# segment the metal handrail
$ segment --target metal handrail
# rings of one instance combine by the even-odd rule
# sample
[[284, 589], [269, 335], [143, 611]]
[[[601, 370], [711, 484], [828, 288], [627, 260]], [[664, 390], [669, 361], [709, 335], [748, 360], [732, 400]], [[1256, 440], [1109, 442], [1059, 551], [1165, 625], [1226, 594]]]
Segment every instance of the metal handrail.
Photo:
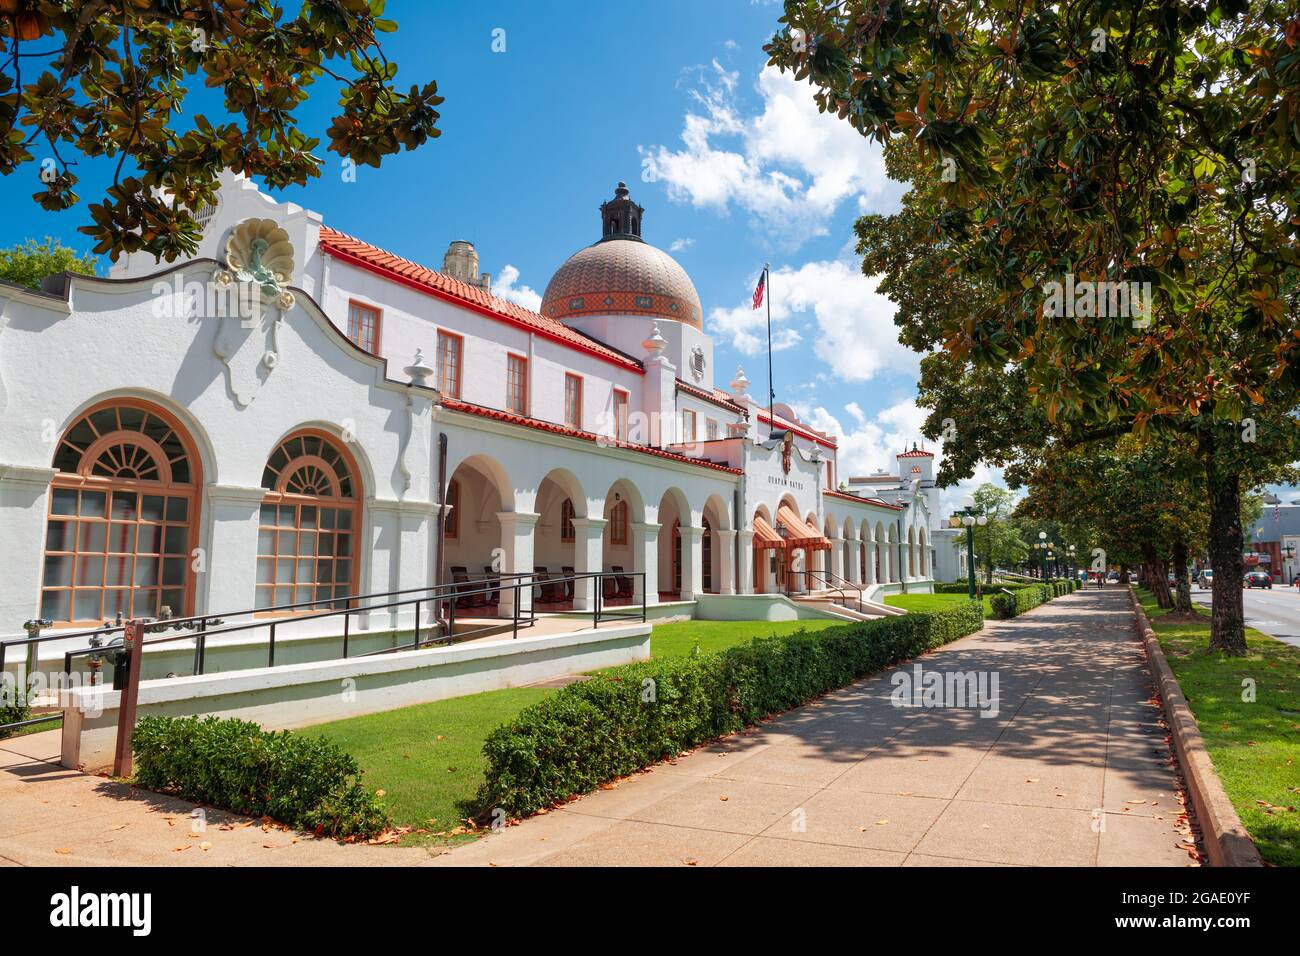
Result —
[[[536, 602], [530, 599], [527, 609], [521, 609], [522, 593], [546, 584], [566, 584], [591, 579], [596, 593], [592, 609], [594, 626], [598, 626], [601, 619], [640, 617], [643, 623], [646, 619], [645, 572], [597, 571], [545, 577], [536, 572], [506, 572], [492, 576], [486, 584], [476, 587], [460, 582], [343, 598], [327, 599], [227, 613], [227, 617], [264, 615], [248, 622], [209, 628], [206, 623], [219, 619], [219, 615], [201, 615], [184, 620], [199, 622], [195, 633], [174, 635], [146, 641], [145, 647], [187, 640], [196, 640], [195, 674], [203, 674], [206, 642], [209, 637], [261, 629], [268, 629], [268, 666], [275, 666], [276, 632], [280, 626], [341, 616], [343, 620], [343, 658], [418, 649], [426, 642], [421, 633], [421, 605], [435, 603], [432, 627], [444, 632], [439, 637], [448, 643], [485, 631], [498, 631], [506, 626], [504, 619], [493, 618], [491, 623], [457, 634], [455, 628], [458, 603], [465, 599], [511, 589], [515, 593], [509, 627], [517, 640], [519, 628], [536, 624]], [[351, 615], [412, 606], [416, 609], [411, 643], [358, 655], [350, 655]], [[642, 604], [640, 612], [611, 612], [603, 609], [601, 594], [603, 580], [610, 577], [641, 578]], [[360, 606], [350, 606], [281, 618], [264, 616], [269, 612], [324, 603], [348, 602], [410, 594], [420, 592], [423, 596]], [[74, 658], [111, 653], [113, 648], [100, 645], [66, 651], [64, 655], [64, 673], [70, 674]], [[172, 618], [150, 623], [148, 629], [157, 632], [173, 625]], [[88, 633], [95, 635], [106, 633], [101, 629]], [[59, 639], [77, 636], [64, 634]]]
[[[863, 599], [863, 592], [861, 588], [844, 578], [836, 576], [833, 572], [828, 571], [824, 577], [821, 572], [809, 569], [808, 574], [813, 577], [828, 584], [830, 589], [837, 591], [841, 597], [841, 605], [848, 608], [847, 593], [843, 585], [847, 585], [850, 590], [856, 591], [858, 596], [855, 610], [860, 610]], [[836, 584], [837, 577], [842, 584]]]
[[[153, 628], [190, 629], [203, 632], [210, 622], [230, 617], [237, 617], [253, 613], [265, 615], [280, 612], [293, 612], [299, 609], [325, 604], [332, 604], [440, 590], [454, 591], [459, 585], [453, 581], [436, 585], [365, 594], [354, 594], [342, 597], [330, 597], [253, 609], [223, 612], [213, 612], [178, 618], [144, 618]], [[41, 632], [25, 637], [0, 640], [0, 672], [4, 668], [7, 649], [11, 647], [29, 647], [52, 641], [64, 641], [82, 637], [93, 638], [123, 632], [127, 624], [123, 623], [105, 624], [95, 628], [76, 630], [59, 630], [53, 633]], [[531, 577], [534, 572], [501, 572], [493, 577], [502, 578]], [[295, 620], [308, 619], [298, 615]]]

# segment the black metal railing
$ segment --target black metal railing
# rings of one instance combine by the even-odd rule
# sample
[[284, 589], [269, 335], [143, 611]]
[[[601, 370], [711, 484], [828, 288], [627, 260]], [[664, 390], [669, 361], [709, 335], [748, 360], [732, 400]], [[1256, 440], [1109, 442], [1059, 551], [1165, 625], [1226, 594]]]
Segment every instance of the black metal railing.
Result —
[[[148, 646], [191, 640], [195, 642], [194, 674], [204, 674], [208, 639], [224, 635], [263, 630], [267, 632], [267, 666], [275, 666], [277, 641], [283, 629], [304, 622], [341, 618], [341, 656], [345, 658], [416, 649], [428, 643], [463, 641], [487, 633], [510, 632], [515, 639], [520, 629], [535, 625], [540, 604], [534, 592], [546, 587], [573, 585], [574, 594], [582, 583], [590, 581], [593, 593], [590, 607], [580, 611], [592, 614], [593, 624], [616, 619], [646, 619], [645, 572], [601, 571], [558, 576], [535, 572], [499, 573], [477, 580], [450, 582], [441, 585], [338, 598], [327, 598], [235, 612], [149, 620], [145, 631], [153, 635], [174, 629], [192, 632], [146, 640]], [[358, 655], [351, 654], [353, 616], [407, 610], [414, 614], [410, 641]], [[48, 632], [0, 642], [0, 669], [9, 646], [25, 646], [30, 653], [39, 643], [87, 638], [91, 645], [64, 653], [64, 673], [70, 673], [74, 658], [112, 655], [118, 645], [104, 638], [122, 631], [126, 624], [113, 624], [89, 630]], [[627, 610], [611, 610], [604, 596], [605, 580], [641, 581], [641, 607], [629, 606]], [[473, 613], [490, 609], [474, 600], [508, 593], [512, 595], [510, 615]], [[476, 619], [475, 627], [458, 627], [458, 619]], [[228, 625], [225, 619], [249, 617], [246, 621]], [[365, 636], [375, 636], [383, 631], [367, 630]]]
[[[644, 572], [607, 572], [601, 571], [559, 576], [537, 573], [501, 573], [482, 581], [450, 582], [435, 586], [358, 596], [350, 601], [360, 602], [375, 598], [398, 598], [379, 602], [275, 617], [268, 614], [339, 601], [330, 599], [224, 615], [228, 617], [253, 616], [248, 622], [198, 630], [194, 635], [184, 634], [145, 641], [145, 647], [185, 640], [196, 640], [196, 674], [202, 674], [207, 639], [218, 636], [265, 629], [267, 633], [267, 667], [275, 666], [278, 630], [307, 621], [342, 618], [342, 658], [370, 656], [420, 648], [428, 644], [462, 641], [490, 633], [510, 633], [516, 639], [520, 629], [536, 625], [537, 601], [533, 592], [545, 586], [570, 585], [591, 580], [596, 594], [591, 610], [594, 626], [613, 617], [646, 617], [644, 590], [641, 610], [624, 615], [604, 610], [599, 596], [603, 578], [619, 576], [644, 579]], [[351, 622], [354, 615], [407, 609], [413, 608], [412, 640], [356, 655], [350, 654]], [[512, 592], [511, 611], [509, 618], [468, 614], [476, 597]], [[104, 646], [93, 646], [64, 653], [64, 673], [71, 673], [73, 658], [104, 653]], [[457, 616], [481, 621], [474, 627], [457, 629]], [[152, 631], [170, 625], [171, 621], [157, 621], [146, 629]], [[427, 629], [423, 624], [425, 606], [430, 605]], [[367, 637], [382, 632], [369, 631]]]
[[[827, 590], [833, 591], [839, 594], [841, 606], [860, 611], [863, 598], [863, 592], [861, 587], [829, 571], [824, 573], [813, 570], [805, 572], [813, 578], [825, 584]], [[849, 592], [855, 592], [857, 596], [854, 604], [850, 606], [848, 596]]]

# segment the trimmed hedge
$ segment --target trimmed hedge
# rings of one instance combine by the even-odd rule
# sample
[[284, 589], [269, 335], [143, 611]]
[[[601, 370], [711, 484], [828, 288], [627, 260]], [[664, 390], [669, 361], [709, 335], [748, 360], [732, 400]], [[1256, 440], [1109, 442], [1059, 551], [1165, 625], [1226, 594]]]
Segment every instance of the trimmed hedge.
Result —
[[712, 654], [653, 660], [612, 668], [584, 682], [574, 683], [521, 712], [512, 722], [495, 730], [485, 741], [486, 777], [475, 802], [485, 816], [500, 807], [510, 816], [527, 815], [631, 773], [803, 703], [865, 675], [903, 661], [979, 630], [983, 625], [983, 605], [971, 601], [949, 610], [884, 618], [780, 638], [762, 638]]
[[1022, 614], [1056, 597], [1072, 592], [1078, 588], [1078, 582], [1072, 579], [1061, 579], [1015, 589], [1010, 593], [997, 592], [990, 595], [990, 605], [995, 618], [1006, 619]]
[[[1003, 588], [1011, 590], [1018, 590], [1023, 588], [1039, 586], [1035, 583], [1027, 582], [998, 582], [991, 585], [986, 584], [981, 581], [977, 581], [977, 586], [983, 589], [986, 594], [996, 589]], [[968, 582], [937, 583], [933, 585], [933, 593], [940, 594], [968, 594]]]
[[327, 739], [263, 730], [258, 724], [237, 719], [147, 716], [138, 721], [132, 741], [135, 758], [135, 783], [146, 788], [169, 793], [188, 800], [257, 817], [266, 816], [293, 827], [337, 838], [370, 838], [389, 828], [393, 821], [375, 797], [360, 784], [360, 770], [354, 758]]

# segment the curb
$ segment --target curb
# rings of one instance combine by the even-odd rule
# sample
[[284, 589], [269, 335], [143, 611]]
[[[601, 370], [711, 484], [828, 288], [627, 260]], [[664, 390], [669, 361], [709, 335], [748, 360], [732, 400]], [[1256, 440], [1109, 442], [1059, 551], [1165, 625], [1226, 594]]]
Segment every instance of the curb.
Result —
[[1136, 629], [1145, 646], [1151, 675], [1159, 693], [1176, 752], [1191, 794], [1193, 805], [1202, 833], [1210, 865], [1218, 867], [1263, 867], [1262, 859], [1227, 795], [1213, 765], [1194, 717], [1135, 592], [1129, 587], [1129, 594], [1136, 621]]

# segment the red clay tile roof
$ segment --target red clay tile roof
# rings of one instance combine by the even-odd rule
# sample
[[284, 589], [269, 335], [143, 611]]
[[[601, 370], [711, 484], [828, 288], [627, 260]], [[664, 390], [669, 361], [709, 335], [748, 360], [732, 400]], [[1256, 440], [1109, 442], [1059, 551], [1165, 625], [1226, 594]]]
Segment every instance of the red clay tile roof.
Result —
[[830, 448], [837, 448], [837, 442], [835, 438], [813, 430], [806, 426], [790, 422], [778, 414], [774, 420], [764, 411], [759, 411], [759, 422], [766, 422], [777, 428], [789, 430], [800, 436]]
[[848, 493], [828, 490], [824, 492], [824, 495], [885, 508], [899, 511], [906, 510], [903, 506], [889, 503], [880, 499], [870, 498], [866, 498], [856, 495]]
[[738, 475], [741, 471], [717, 462], [680, 455], [662, 449], [625, 442], [616, 442], [607, 436], [603, 436], [554, 423], [525, 417], [501, 410], [469, 403], [456, 399], [444, 397], [441, 404], [448, 409], [551, 433], [593, 442], [600, 440], [612, 447], [622, 448], [658, 457]]
[[897, 456], [899, 458], [922, 457], [934, 457], [934, 453], [926, 451], [913, 449], [913, 450], [904, 452]]
[[643, 373], [643, 365], [635, 359], [603, 344], [563, 324], [489, 292], [398, 256], [356, 238], [324, 226], [320, 230], [320, 245], [323, 251], [337, 258], [440, 298], [451, 301], [498, 320], [523, 327], [574, 349], [596, 355], [615, 364]]
[[737, 403], [724, 393], [704, 389], [693, 385], [679, 378], [676, 382], [678, 389], [703, 400], [743, 415], [747, 414], [746, 409]]

